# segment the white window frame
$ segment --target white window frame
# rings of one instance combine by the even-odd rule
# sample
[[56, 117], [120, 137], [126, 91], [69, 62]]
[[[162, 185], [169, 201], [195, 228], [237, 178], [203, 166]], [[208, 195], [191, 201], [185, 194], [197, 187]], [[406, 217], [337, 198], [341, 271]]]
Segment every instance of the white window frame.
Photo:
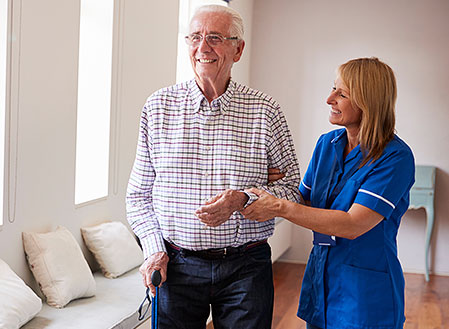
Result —
[[5, 170], [5, 163], [8, 158], [7, 155], [8, 149], [5, 142], [5, 139], [7, 135], [7, 129], [6, 120], [8, 112], [10, 109], [10, 99], [9, 95], [10, 91], [10, 62], [11, 58], [10, 53], [11, 49], [10, 45], [11, 25], [11, 12], [11, 2], [7, 0], [0, 0], [0, 228], [4, 223], [5, 213], [5, 209], [7, 205], [8, 182]]
[[[83, 15], [94, 8], [87, 6], [98, 5], [98, 1], [81, 0], [80, 19], [80, 48], [78, 86], [77, 140], [76, 149], [75, 196], [75, 206], [82, 206], [109, 197], [109, 187], [111, 148], [111, 120], [115, 115], [115, 109], [112, 105], [112, 98], [115, 93], [115, 69], [116, 65], [114, 53], [114, 43], [116, 15], [116, 1], [109, 0], [111, 6], [106, 10], [103, 4], [94, 20], [86, 21]], [[91, 42], [89, 46], [85, 42], [89, 36], [93, 36], [93, 30], [99, 36], [96, 40], [106, 41], [97, 47], [97, 42]], [[89, 61], [93, 59], [93, 54], [101, 54], [103, 50], [107, 52], [100, 55], [95, 65], [87, 66]], [[90, 74], [96, 70], [103, 75], [103, 81]], [[109, 26], [102, 29], [95, 25], [101, 20]], [[101, 112], [94, 112], [95, 109], [101, 109]], [[100, 136], [98, 130], [102, 128]], [[91, 135], [86, 134], [87, 129]]]

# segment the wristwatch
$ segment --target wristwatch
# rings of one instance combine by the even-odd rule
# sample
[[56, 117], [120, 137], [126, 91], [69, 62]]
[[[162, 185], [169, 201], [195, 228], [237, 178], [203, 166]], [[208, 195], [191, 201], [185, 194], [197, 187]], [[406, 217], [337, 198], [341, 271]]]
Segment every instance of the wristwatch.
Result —
[[244, 208], [244, 209], [250, 205], [259, 198], [258, 197], [256, 194], [255, 194], [251, 192], [246, 191], [242, 191], [247, 195], [248, 199], [248, 201], [246, 203], [243, 208]]

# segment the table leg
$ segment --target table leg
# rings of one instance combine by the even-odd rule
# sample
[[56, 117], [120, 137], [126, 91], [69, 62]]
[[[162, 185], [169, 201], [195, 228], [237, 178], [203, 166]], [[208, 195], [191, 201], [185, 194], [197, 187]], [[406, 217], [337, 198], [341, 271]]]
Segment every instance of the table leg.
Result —
[[426, 281], [429, 281], [429, 259], [428, 261], [429, 254], [430, 244], [433, 227], [434, 219], [434, 210], [430, 207], [425, 207], [427, 220], [426, 232], [425, 249], [425, 277]]

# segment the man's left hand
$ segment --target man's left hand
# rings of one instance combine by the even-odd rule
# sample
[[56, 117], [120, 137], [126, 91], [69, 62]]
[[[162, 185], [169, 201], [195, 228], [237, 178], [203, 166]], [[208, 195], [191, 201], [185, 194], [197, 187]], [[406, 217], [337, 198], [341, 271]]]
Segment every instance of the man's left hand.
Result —
[[234, 190], [226, 190], [218, 194], [214, 197], [207, 201], [205, 205], [196, 210], [195, 214], [201, 222], [208, 226], [214, 227], [218, 226], [222, 224], [229, 219], [233, 212], [242, 210], [248, 199], [247, 195], [242, 192]]

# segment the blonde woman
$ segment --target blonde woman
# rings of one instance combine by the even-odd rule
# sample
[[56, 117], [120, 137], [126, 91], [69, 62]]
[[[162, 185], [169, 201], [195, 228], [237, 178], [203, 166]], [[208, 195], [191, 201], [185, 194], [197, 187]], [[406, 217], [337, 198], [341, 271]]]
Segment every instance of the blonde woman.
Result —
[[278, 216], [314, 231], [314, 245], [309, 258], [302, 284], [298, 315], [308, 323], [308, 328], [403, 328], [404, 318], [404, 281], [402, 269], [397, 256], [396, 238], [401, 218], [409, 206], [409, 191], [414, 182], [414, 157], [409, 147], [394, 133], [395, 119], [396, 84], [393, 72], [389, 66], [375, 58], [361, 58], [348, 61], [339, 67], [335, 83], [327, 102], [331, 107], [329, 117], [330, 123], [344, 127], [322, 135], [319, 139], [305, 175], [300, 185], [300, 192], [307, 206], [275, 197], [262, 190], [252, 189], [248, 191], [257, 195], [258, 200], [241, 212], [247, 218], [262, 221]]

